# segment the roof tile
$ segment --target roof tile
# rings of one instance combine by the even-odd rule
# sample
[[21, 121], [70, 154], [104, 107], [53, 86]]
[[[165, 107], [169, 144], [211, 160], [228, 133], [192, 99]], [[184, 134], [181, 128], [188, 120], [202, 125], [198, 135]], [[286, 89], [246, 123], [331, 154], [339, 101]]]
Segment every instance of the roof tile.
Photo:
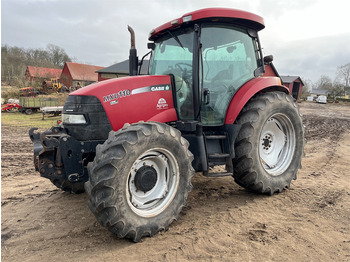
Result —
[[70, 72], [72, 77], [74, 80], [91, 81], [98, 81], [98, 74], [95, 72], [97, 71], [104, 68], [104, 67], [92, 65], [82, 64], [70, 62], [66, 62], [66, 64]]
[[27, 68], [31, 77], [44, 78], [59, 78], [62, 72], [62, 69], [48, 68], [39, 67], [31, 66], [27, 66]]

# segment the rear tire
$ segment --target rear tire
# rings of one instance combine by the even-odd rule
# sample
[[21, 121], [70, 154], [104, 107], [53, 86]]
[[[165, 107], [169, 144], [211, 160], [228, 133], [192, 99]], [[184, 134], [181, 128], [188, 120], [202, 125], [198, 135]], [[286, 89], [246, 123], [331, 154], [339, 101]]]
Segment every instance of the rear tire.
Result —
[[180, 211], [187, 203], [188, 192], [192, 189], [191, 180], [194, 173], [191, 163], [194, 155], [188, 150], [189, 143], [181, 135], [179, 131], [165, 124], [152, 122], [143, 122], [124, 127], [116, 132], [110, 132], [109, 137], [102, 146], [98, 144], [94, 161], [88, 165], [89, 179], [84, 186], [89, 196], [89, 206], [99, 222], [119, 237], [128, 238], [136, 242], [145, 236], [152, 236], [162, 230], [166, 230], [171, 223], [178, 218]]
[[235, 143], [235, 150], [236, 156], [233, 162], [234, 173], [233, 177], [238, 184], [249, 190], [260, 193], [266, 193], [271, 195], [276, 192], [280, 192], [289, 187], [292, 180], [296, 178], [298, 169], [301, 168], [301, 159], [303, 154], [304, 142], [304, 128], [298, 106], [294, 101], [292, 97], [282, 92], [271, 92], [258, 95], [247, 103], [238, 117], [236, 122], [242, 126]]

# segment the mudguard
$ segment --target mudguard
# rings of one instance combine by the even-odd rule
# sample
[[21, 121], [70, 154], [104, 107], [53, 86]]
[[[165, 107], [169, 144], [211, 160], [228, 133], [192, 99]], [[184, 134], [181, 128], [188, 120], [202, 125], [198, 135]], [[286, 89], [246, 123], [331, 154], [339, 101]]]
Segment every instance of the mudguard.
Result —
[[256, 94], [260, 92], [267, 91], [282, 91], [286, 93], [290, 93], [289, 92], [288, 88], [282, 85], [280, 77], [259, 77], [251, 80], [242, 86], [236, 93], [232, 99], [227, 111], [225, 120], [225, 124], [233, 124], [239, 114], [248, 101]]

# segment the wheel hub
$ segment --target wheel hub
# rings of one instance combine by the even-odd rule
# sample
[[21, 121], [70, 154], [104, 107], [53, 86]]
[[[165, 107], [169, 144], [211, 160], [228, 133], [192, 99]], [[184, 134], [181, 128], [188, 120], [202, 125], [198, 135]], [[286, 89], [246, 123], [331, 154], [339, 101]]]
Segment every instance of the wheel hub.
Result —
[[264, 141], [262, 143], [263, 149], [267, 150], [271, 147], [272, 139], [271, 141], [271, 136], [267, 135], [266, 134], [265, 138], [261, 139]]
[[149, 191], [156, 185], [157, 179], [157, 172], [153, 167], [149, 166], [142, 166], [137, 172], [135, 176], [135, 185], [137, 189], [138, 190], [142, 191], [145, 193]]
[[177, 190], [180, 177], [179, 176], [179, 168], [175, 156], [168, 150], [161, 148], [155, 148], [148, 150], [137, 159], [133, 164], [130, 171], [130, 176], [127, 183], [128, 197], [128, 204], [135, 213], [143, 217], [148, 217], [157, 215], [168, 205], [175, 196]]
[[292, 159], [295, 146], [295, 132], [292, 124], [290, 120], [286, 115], [282, 114], [275, 114], [268, 119], [264, 125], [261, 132], [259, 150], [260, 159], [263, 166], [266, 171], [271, 175], [278, 175], [285, 171], [288, 167]]

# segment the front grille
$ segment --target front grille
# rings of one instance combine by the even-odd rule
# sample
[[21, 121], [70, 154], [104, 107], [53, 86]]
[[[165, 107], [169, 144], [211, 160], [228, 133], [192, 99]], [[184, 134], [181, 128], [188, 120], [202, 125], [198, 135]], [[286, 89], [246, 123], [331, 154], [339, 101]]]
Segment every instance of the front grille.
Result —
[[87, 124], [64, 124], [67, 133], [75, 138], [80, 141], [95, 140], [106, 140], [108, 137], [108, 133], [112, 130], [111, 125], [102, 105], [100, 101], [96, 97], [92, 96], [78, 96], [70, 95], [67, 99], [63, 109], [63, 114], [84, 114], [87, 120]]

